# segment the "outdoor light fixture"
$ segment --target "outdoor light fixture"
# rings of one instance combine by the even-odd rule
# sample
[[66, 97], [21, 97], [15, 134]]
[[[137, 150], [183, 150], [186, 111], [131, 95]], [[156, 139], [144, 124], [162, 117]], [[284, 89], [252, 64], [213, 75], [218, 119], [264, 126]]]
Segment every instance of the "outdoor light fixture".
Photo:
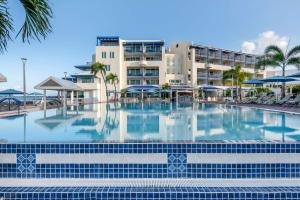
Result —
[[25, 68], [27, 60], [27, 58], [21, 58], [23, 65], [23, 93], [24, 107], [24, 111], [26, 108], [26, 73]]

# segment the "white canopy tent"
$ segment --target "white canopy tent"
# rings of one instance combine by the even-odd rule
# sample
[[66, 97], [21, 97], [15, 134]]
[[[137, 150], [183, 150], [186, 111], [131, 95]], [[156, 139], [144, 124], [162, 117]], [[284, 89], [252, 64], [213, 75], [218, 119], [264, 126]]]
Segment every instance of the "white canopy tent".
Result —
[[76, 104], [78, 107], [78, 91], [82, 90], [81, 88], [71, 81], [61, 79], [56, 77], [51, 76], [49, 77], [34, 87], [35, 89], [44, 91], [44, 110], [46, 110], [46, 104], [47, 100], [46, 91], [49, 90], [53, 90], [58, 91], [63, 93], [63, 107], [66, 108], [67, 101], [66, 99], [67, 91], [71, 91], [72, 93], [71, 97], [71, 101], [73, 101], [73, 93], [75, 90], [76, 94]]

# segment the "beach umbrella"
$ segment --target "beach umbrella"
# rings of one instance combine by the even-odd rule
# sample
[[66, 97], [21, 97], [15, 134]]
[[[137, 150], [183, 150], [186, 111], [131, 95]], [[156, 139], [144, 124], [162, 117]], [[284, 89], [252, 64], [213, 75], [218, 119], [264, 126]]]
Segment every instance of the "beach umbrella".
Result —
[[256, 79], [251, 79], [253, 80], [248, 80], [241, 83], [243, 84], [254, 85], [263, 84], [264, 82], [260, 80]]
[[13, 89], [8, 89], [6, 90], [0, 91], [0, 94], [5, 95], [12, 95], [19, 94], [23, 94], [23, 92]]
[[[272, 76], [274, 77], [269, 77], [261, 80], [264, 82], [267, 83], [269, 82], [272, 83], [284, 83], [288, 82], [297, 81], [297, 79], [291, 77], [281, 76]], [[276, 94], [276, 99], [278, 98]]]
[[283, 76], [272, 76], [274, 77], [270, 77], [260, 80], [263, 81], [265, 83], [269, 82], [278, 83], [280, 82], [281, 83], [296, 81], [298, 80], [296, 79], [291, 77]]
[[296, 73], [288, 76], [288, 77], [299, 78], [300, 78], [300, 72], [298, 72]]
[[10, 109], [11, 100], [13, 100], [17, 102], [18, 103], [20, 102], [15, 100], [17, 99], [13, 98], [12, 99], [12, 95], [21, 94], [23, 94], [23, 92], [16, 90], [12, 89], [8, 89], [6, 90], [0, 91], [0, 95], [8, 95], [9, 97], [4, 99], [3, 98], [1, 102], [6, 101], [4, 100], [8, 100], [9, 106], [9, 111]]

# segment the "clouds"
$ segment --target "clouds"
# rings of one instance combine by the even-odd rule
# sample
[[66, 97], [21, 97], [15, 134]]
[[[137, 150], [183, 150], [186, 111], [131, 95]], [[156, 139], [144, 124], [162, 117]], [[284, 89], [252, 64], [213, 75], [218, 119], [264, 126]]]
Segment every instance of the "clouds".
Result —
[[261, 54], [263, 53], [265, 48], [270, 45], [276, 45], [280, 47], [280, 48], [284, 50], [287, 48], [288, 42], [288, 37], [282, 36], [280, 36], [273, 31], [267, 31], [260, 34], [259, 34], [258, 38], [255, 39], [250, 41], [244, 41], [241, 46], [241, 50], [246, 53]]

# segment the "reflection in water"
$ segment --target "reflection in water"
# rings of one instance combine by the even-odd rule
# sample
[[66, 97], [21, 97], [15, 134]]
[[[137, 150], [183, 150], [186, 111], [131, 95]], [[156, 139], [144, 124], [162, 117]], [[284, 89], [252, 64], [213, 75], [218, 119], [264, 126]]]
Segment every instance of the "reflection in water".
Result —
[[[0, 129], [0, 141], [35, 142], [60, 142], [64, 141], [85, 142], [133, 142], [174, 141], [235, 140], [274, 140], [291, 141], [300, 139], [300, 116], [276, 112], [267, 111], [250, 108], [211, 104], [179, 104], [179, 105], [168, 103], [143, 103], [120, 104], [117, 103], [113, 104], [95, 104], [71, 108], [65, 111], [59, 110], [48, 110], [47, 113], [40, 112], [30, 113], [21, 117], [9, 118], [0, 119], [0, 123], [4, 125]], [[23, 127], [23, 130], [8, 129], [13, 126]], [[18, 135], [22, 132], [22, 136]]]

